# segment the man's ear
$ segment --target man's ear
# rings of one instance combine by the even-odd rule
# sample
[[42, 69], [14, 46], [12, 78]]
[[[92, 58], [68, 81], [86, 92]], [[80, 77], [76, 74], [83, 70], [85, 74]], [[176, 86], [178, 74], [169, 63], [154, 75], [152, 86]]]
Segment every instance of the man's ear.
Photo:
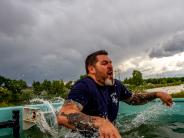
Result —
[[95, 74], [96, 72], [95, 67], [93, 65], [89, 65], [88, 68], [89, 73], [91, 74]]

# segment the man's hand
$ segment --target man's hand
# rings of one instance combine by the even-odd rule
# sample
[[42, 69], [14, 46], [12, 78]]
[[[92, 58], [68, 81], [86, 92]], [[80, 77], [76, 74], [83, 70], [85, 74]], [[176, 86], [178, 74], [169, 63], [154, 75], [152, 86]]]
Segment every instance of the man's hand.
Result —
[[156, 96], [161, 99], [163, 103], [164, 103], [168, 106], [171, 107], [173, 102], [172, 101], [172, 97], [168, 94], [164, 92], [156, 92]]
[[118, 131], [118, 130], [109, 120], [101, 118], [100, 120], [100, 124], [98, 128], [100, 136], [100, 138], [121, 138], [121, 136]]

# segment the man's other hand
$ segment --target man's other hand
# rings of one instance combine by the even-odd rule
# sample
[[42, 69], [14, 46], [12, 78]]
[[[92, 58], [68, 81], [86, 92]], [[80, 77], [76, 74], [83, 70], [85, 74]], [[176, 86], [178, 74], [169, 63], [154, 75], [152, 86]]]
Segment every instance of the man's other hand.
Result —
[[167, 106], [171, 107], [173, 103], [172, 101], [172, 97], [168, 94], [164, 92], [156, 92], [156, 96], [161, 99], [161, 101], [167, 105]]

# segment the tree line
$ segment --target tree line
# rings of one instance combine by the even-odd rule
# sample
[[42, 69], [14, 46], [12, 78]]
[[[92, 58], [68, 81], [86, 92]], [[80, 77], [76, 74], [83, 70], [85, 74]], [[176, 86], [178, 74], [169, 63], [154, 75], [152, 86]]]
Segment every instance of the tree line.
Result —
[[35, 95], [50, 96], [61, 96], [62, 98], [66, 98], [67, 95], [73, 84], [73, 81], [69, 81], [65, 83], [64, 82], [63, 80], [52, 80], [54, 81], [46, 80], [42, 81], [44, 82], [34, 81], [33, 80], [32, 87], [33, 90]]
[[[44, 82], [37, 81], [33, 81], [33, 82], [30, 88], [27, 84], [26, 81], [22, 80], [13, 80], [0, 75], [0, 106], [2, 106], [2, 103], [14, 103], [18, 101], [27, 101], [30, 99], [37, 97], [43, 98], [47, 98], [49, 99], [53, 97], [57, 97], [59, 96], [63, 98], [67, 98], [65, 97], [67, 96], [69, 91], [74, 83], [74, 81], [69, 81], [65, 83], [63, 80], [51, 80], [53, 81], [47, 80], [42, 81]], [[141, 92], [145, 90], [146, 89], [164, 86], [173, 85], [178, 85], [184, 83], [184, 77], [161, 78], [155, 78], [143, 79], [142, 74], [139, 70], [134, 70], [132, 73], [132, 77], [128, 78], [121, 82], [128, 86], [128, 88], [134, 92]], [[86, 75], [81, 75], [79, 79], [86, 77]]]
[[132, 77], [128, 78], [128, 79], [126, 78], [123, 82], [123, 83], [131, 85], [135, 85], [137, 86], [147, 84], [165, 84], [176, 85], [184, 83], [184, 77], [175, 77], [159, 78], [155, 78], [143, 79], [142, 74], [139, 70], [133, 70]]
[[0, 75], [0, 106], [7, 106], [12, 104], [10, 103], [15, 103], [29, 100], [36, 97], [44, 98], [48, 98], [55, 97], [59, 96], [63, 98], [66, 98], [67, 95], [72, 86], [73, 82], [74, 81], [69, 81], [66, 83], [65, 84], [63, 80], [55, 80], [51, 81], [49, 80], [45, 80], [42, 82], [37, 81], [33, 81], [32, 85], [30, 88], [27, 84], [26, 81], [22, 80], [13, 80]]

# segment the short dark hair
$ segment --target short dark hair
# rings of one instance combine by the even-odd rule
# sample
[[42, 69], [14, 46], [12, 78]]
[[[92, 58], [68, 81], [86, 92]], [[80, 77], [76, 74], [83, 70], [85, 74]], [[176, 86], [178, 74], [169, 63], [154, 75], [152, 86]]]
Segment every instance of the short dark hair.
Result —
[[99, 55], [108, 55], [108, 52], [104, 50], [101, 50], [94, 52], [87, 56], [86, 60], [85, 61], [85, 66], [87, 75], [89, 73], [88, 68], [89, 65], [95, 65], [97, 61], [97, 58], [95, 58]]

